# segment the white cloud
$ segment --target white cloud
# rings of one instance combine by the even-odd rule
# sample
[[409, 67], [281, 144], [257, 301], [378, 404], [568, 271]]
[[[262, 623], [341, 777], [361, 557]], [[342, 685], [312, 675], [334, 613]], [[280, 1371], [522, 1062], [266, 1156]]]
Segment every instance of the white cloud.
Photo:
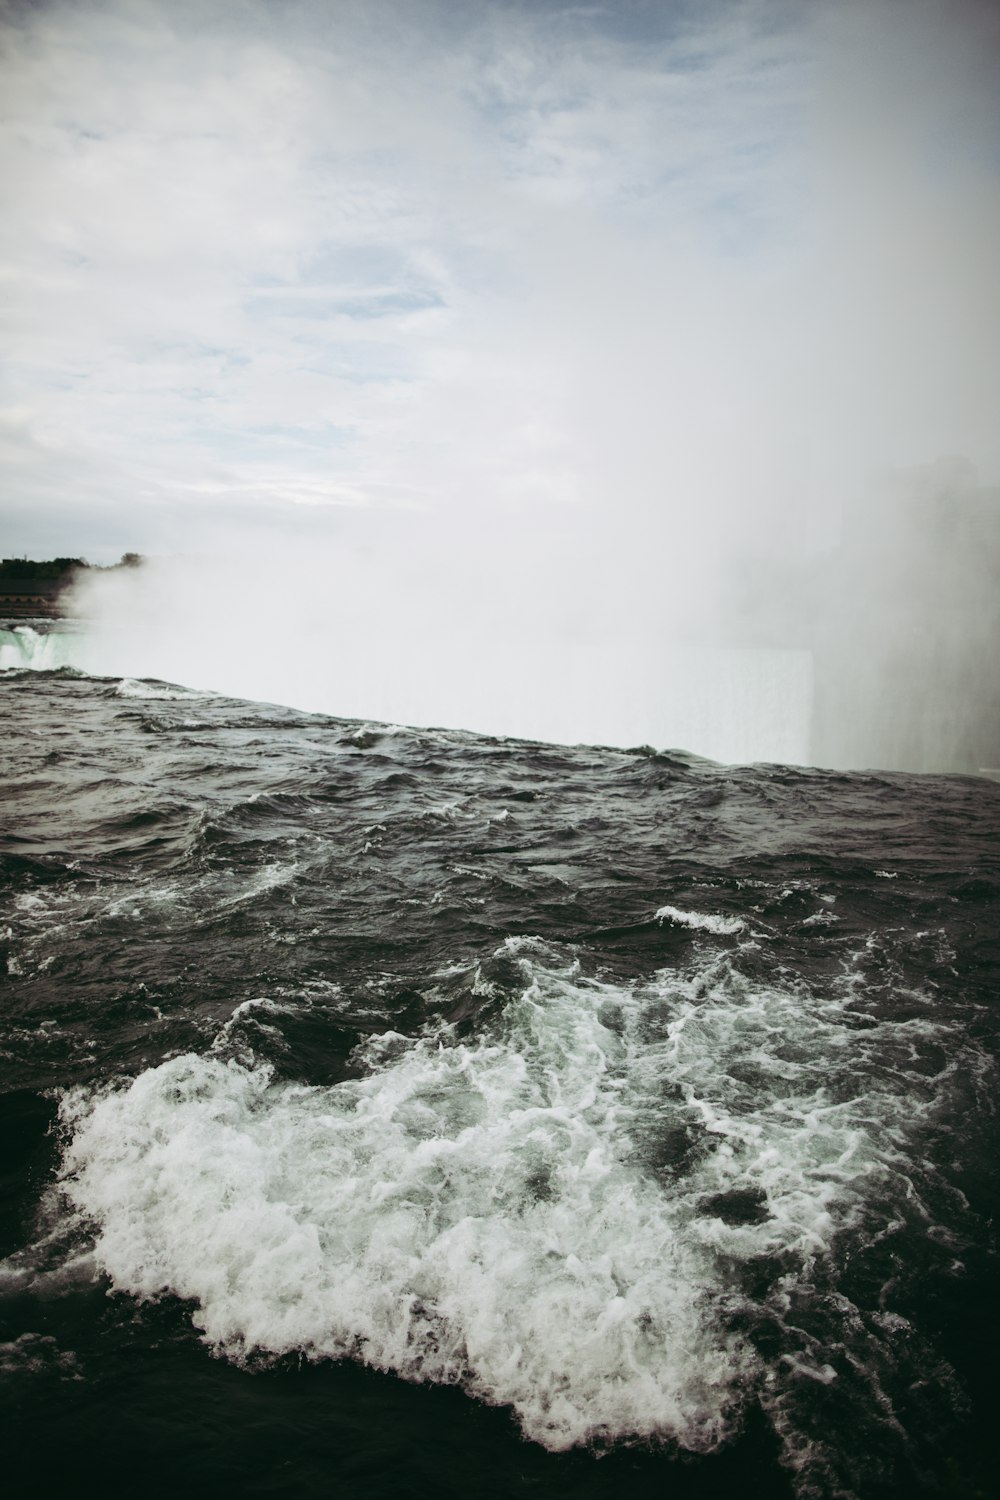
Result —
[[[10, 212], [2, 243], [2, 273], [18, 290], [5, 315], [11, 387], [65, 447], [106, 451], [108, 489], [130, 506], [136, 486], [184, 501], [215, 448], [228, 460], [206, 484], [246, 465], [276, 474], [274, 494], [303, 485], [309, 445], [333, 429], [338, 439], [311, 455], [313, 484], [378, 496], [421, 494], [438, 506], [467, 502], [468, 493], [566, 502], [587, 487], [573, 458], [581, 417], [574, 390], [582, 366], [628, 358], [628, 349], [599, 348], [619, 297], [629, 301], [628, 241], [655, 320], [673, 302], [673, 329], [658, 358], [680, 372], [700, 331], [683, 326], [665, 279], [707, 281], [694, 259], [738, 196], [778, 209], [766, 150], [775, 115], [789, 107], [789, 45], [756, 36], [730, 14], [644, 48], [570, 10], [470, 8], [463, 38], [441, 47], [442, 13], [421, 7], [302, 7], [283, 34], [273, 7], [220, 6], [200, 22], [187, 6], [51, 6], [8, 28], [7, 113], [2, 149]], [[613, 377], [628, 387], [649, 373], [623, 364]], [[30, 480], [44, 496], [45, 467], [35, 462]]]

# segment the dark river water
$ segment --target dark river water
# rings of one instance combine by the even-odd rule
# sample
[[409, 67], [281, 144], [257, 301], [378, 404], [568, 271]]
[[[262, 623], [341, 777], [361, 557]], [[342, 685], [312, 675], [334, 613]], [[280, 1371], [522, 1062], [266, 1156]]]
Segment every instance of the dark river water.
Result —
[[4, 810], [0, 865], [0, 1110], [2, 1161], [0, 1383], [7, 1420], [3, 1466], [14, 1493], [412, 1497], [836, 1497], [992, 1497], [997, 1477], [998, 982], [1000, 978], [1000, 786], [984, 779], [721, 767], [678, 753], [561, 747], [312, 716], [154, 684], [16, 669], [0, 675]]

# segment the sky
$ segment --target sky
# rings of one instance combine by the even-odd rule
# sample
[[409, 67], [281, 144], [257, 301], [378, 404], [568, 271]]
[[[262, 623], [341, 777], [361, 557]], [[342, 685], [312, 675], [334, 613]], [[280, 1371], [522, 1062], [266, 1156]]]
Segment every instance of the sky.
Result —
[[[986, 484], [1000, 484], [1000, 6], [964, 0], [840, 0], [835, 4], [405, 0], [0, 3], [0, 184], [2, 553], [224, 558], [214, 576], [224, 615], [255, 602], [304, 629], [303, 595], [330, 639], [350, 627], [355, 651], [425, 655], [465, 641], [464, 673], [501, 637], [522, 643], [505, 670], [531, 675], [534, 652], [558, 671], [559, 651], [620, 648], [640, 676], [666, 647], [719, 645], [732, 560], [753, 553], [795, 560], [834, 544], [840, 519], [885, 473], [961, 454]], [[205, 587], [203, 574], [182, 605], [190, 618]]]

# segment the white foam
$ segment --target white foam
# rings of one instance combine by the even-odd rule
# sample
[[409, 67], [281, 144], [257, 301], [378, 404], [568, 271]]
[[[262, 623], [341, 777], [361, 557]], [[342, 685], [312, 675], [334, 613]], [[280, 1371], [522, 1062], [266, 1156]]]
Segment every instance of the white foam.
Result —
[[[850, 986], [841, 999], [750, 986], [724, 961], [682, 977], [665, 972], [633, 989], [582, 980], [573, 965], [531, 940], [510, 940], [498, 956], [519, 975], [489, 1034], [461, 1043], [445, 1028], [413, 1042], [394, 1034], [373, 1040], [359, 1056], [373, 1071], [331, 1088], [279, 1081], [242, 1046], [237, 1058], [178, 1056], [101, 1098], [81, 1090], [66, 1095], [61, 1112], [72, 1133], [62, 1168], [65, 1197], [94, 1232], [96, 1261], [117, 1288], [145, 1299], [169, 1292], [196, 1304], [194, 1320], [210, 1346], [239, 1361], [256, 1352], [356, 1359], [413, 1380], [458, 1383], [487, 1401], [513, 1407], [526, 1435], [552, 1449], [613, 1437], [671, 1438], [690, 1450], [707, 1451], [731, 1434], [750, 1387], [778, 1408], [789, 1380], [834, 1380], [828, 1352], [801, 1347], [763, 1373], [758, 1356], [724, 1322], [736, 1299], [733, 1264], [780, 1253], [782, 1298], [871, 1210], [872, 1196], [914, 1195], [905, 1160], [906, 1134], [935, 1101], [898, 1073], [930, 1022], [882, 1023], [860, 1031], [841, 1024]], [[728, 1222], [718, 1196], [734, 1190], [757, 1195], [765, 1209], [760, 1222]], [[664, 1161], [662, 1145], [680, 1134], [691, 1142], [687, 1160]], [[480, 974], [472, 992], [488, 997], [496, 986]], [[794, 1463], [795, 1437], [778, 1415]], [[277, 1023], [280, 1010], [255, 1004]]]
[[74, 1352], [61, 1350], [53, 1337], [33, 1332], [26, 1332], [14, 1341], [0, 1343], [0, 1376], [22, 1375], [57, 1374], [64, 1378], [81, 1379], [77, 1369], [77, 1358]]
[[145, 700], [184, 701], [213, 696], [209, 691], [191, 689], [145, 680], [125, 677], [119, 682], [115, 689], [115, 695], [124, 698]]
[[707, 931], [717, 935], [730, 935], [745, 930], [745, 924], [740, 918], [695, 912], [687, 912], [666, 904], [655, 912], [655, 919], [662, 924], [665, 920], [691, 929]]

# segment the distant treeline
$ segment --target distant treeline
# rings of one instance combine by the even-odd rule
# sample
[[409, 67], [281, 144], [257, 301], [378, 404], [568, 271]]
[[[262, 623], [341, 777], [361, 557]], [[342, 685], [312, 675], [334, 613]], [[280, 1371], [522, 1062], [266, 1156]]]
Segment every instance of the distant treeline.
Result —
[[124, 553], [119, 562], [106, 568], [88, 563], [85, 559], [62, 557], [46, 560], [35, 560], [24, 558], [4, 558], [0, 563], [0, 578], [15, 578], [19, 580], [68, 580], [68, 575], [84, 570], [105, 571], [115, 568], [140, 566], [144, 560], [140, 554], [132, 552]]

